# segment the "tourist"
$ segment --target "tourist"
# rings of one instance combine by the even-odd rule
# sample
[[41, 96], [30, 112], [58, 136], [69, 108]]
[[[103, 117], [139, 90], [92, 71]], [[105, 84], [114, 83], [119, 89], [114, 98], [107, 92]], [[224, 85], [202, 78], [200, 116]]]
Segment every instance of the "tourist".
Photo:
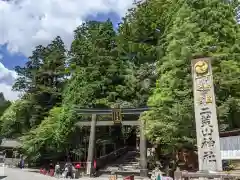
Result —
[[75, 178], [79, 178], [80, 175], [81, 163], [77, 163], [75, 166], [76, 171], [75, 176]]
[[62, 177], [66, 178], [68, 173], [68, 169], [66, 164], [65, 163], [64, 169], [62, 175]]
[[76, 173], [77, 171], [75, 167], [74, 166], [73, 164], [72, 167], [72, 178], [75, 179], [76, 177]]
[[24, 161], [23, 157], [21, 157], [20, 164], [20, 168], [23, 169], [24, 167]]
[[61, 174], [61, 171], [59, 163], [57, 162], [55, 166], [55, 177], [59, 178]]
[[65, 171], [64, 175], [66, 175], [64, 177], [66, 178], [71, 177], [69, 178], [73, 178], [73, 166], [71, 162], [69, 160], [65, 165]]

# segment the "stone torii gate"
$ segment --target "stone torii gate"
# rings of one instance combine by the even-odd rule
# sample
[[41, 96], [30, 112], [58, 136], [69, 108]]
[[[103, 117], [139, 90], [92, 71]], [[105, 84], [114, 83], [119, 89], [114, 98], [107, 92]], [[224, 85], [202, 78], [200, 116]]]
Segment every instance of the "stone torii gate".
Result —
[[[116, 125], [123, 126], [139, 126], [140, 132], [140, 176], [145, 177], [149, 176], [148, 175], [147, 162], [147, 143], [146, 138], [144, 134], [144, 124], [140, 119], [139, 121], [139, 115], [143, 112], [149, 110], [149, 108], [116, 108], [110, 109], [77, 109], [78, 113], [84, 115], [90, 115], [92, 116], [91, 120], [77, 122], [76, 125], [81, 126], [89, 126], [91, 127], [90, 132], [89, 143], [88, 147], [87, 168], [87, 175], [92, 176], [94, 172], [94, 153], [96, 137], [96, 126], [112, 126]], [[98, 120], [98, 117], [102, 115], [112, 115], [112, 118], [107, 120]], [[135, 118], [126, 120], [122, 118], [125, 117], [135, 115]], [[136, 118], [136, 114], [137, 116], [138, 118]]]

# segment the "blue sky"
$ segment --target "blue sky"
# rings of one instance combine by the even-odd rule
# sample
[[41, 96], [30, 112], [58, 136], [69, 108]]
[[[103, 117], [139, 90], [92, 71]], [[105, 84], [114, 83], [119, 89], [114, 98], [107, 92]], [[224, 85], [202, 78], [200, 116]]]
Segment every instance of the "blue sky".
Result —
[[69, 47], [73, 38], [73, 30], [84, 21], [89, 20], [106, 21], [109, 17], [116, 27], [126, 13], [128, 8], [131, 8], [133, 0], [90, 0], [86, 1], [74, 0], [41, 0], [40, 4], [33, 0], [20, 0], [22, 1], [14, 0], [6, 1], [0, 0], [0, 25], [0, 92], [4, 93], [6, 99], [15, 100], [19, 98], [19, 93], [11, 90], [12, 85], [17, 76], [14, 70], [14, 66], [24, 66], [34, 47], [38, 45], [46, 45], [55, 37], [59, 35], [63, 40], [66, 46]]
[[2, 56], [1, 60], [0, 61], [7, 69], [13, 70], [15, 66], [23, 66], [27, 60], [26, 56], [22, 55], [24, 54], [18, 53], [14, 53], [14, 54], [8, 51], [6, 45], [7, 44], [0, 46], [0, 53]]
[[[0, 61], [7, 69], [13, 70], [15, 66], [24, 66], [27, 60], [27, 57], [21, 53], [20, 52], [14, 53], [9, 52], [7, 49], [7, 45], [5, 44], [0, 46], [0, 53], [2, 56], [1, 60]], [[119, 22], [121, 21], [121, 17], [117, 14], [113, 12], [110, 12], [110, 13], [103, 14], [105, 13], [101, 13], [94, 15], [90, 15], [85, 19], [88, 20], [104, 21], [107, 20], [109, 17], [113, 23], [115, 27], [117, 27]]]

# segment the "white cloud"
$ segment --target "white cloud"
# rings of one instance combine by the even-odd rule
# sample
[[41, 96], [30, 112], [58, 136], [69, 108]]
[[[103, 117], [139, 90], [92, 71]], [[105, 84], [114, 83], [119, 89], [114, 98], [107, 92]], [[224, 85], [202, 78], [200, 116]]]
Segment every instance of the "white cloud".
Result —
[[[9, 51], [12, 52], [22, 53], [26, 56], [30, 55], [34, 47], [41, 44], [44, 45], [48, 44], [52, 39], [58, 35], [64, 40], [65, 44], [69, 47], [73, 38], [73, 32], [76, 27], [79, 26], [88, 15], [95, 15], [98, 13], [105, 13], [114, 12], [123, 17], [129, 7], [131, 7], [134, 0], [43, 0], [39, 1], [33, 0], [12, 0], [4, 1], [0, 0], [0, 45], [6, 44]], [[0, 92], [4, 93], [6, 99], [11, 100], [18, 99], [19, 93], [11, 90], [13, 83], [17, 76], [15, 72], [4, 67], [2, 63], [0, 63]], [[3, 57], [0, 53], [0, 61]]]
[[114, 12], [121, 16], [123, 16], [132, 5], [133, 0], [43, 0], [39, 1], [33, 0], [18, 0], [2, 1], [0, 0], [0, 44], [7, 44], [8, 50], [12, 52], [20, 52], [27, 56], [30, 54], [35, 46], [40, 44], [45, 45], [51, 40], [58, 35], [62, 37], [67, 46], [69, 46], [73, 37], [73, 30], [89, 15], [93, 15], [97, 13], [105, 13]]
[[6, 99], [12, 101], [18, 99], [18, 98], [20, 94], [21, 93], [17, 92], [12, 91], [12, 86], [17, 76], [16, 72], [8, 69], [4, 67], [4, 66], [1, 62], [0, 64], [0, 92], [3, 92]]

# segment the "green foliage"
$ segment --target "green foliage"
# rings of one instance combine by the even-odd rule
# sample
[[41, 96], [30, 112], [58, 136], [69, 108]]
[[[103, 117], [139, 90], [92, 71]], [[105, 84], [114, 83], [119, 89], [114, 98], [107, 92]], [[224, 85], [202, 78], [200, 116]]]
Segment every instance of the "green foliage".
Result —
[[176, 148], [178, 144], [193, 143], [195, 139], [195, 132], [193, 104], [193, 98], [191, 74], [191, 60], [195, 57], [209, 56], [214, 58], [214, 80], [219, 119], [221, 123], [220, 127], [223, 127], [223, 122], [230, 128], [239, 128], [239, 126], [232, 127], [228, 126], [232, 122], [236, 122], [237, 115], [239, 116], [239, 97], [240, 86], [235, 81], [239, 75], [239, 69], [240, 65], [239, 56], [239, 26], [236, 24], [234, 10], [230, 4], [216, 0], [210, 1], [205, 0], [203, 1], [186, 1], [177, 12], [178, 16], [173, 17], [173, 25], [168, 31], [165, 41], [167, 42], [165, 55], [158, 60], [161, 62], [158, 66], [159, 77], [153, 94], [149, 99], [149, 106], [154, 107], [151, 111], [142, 116], [146, 121], [147, 128], [146, 133], [151, 141], [157, 144], [162, 144], [166, 145], [171, 149]]
[[[71, 139], [74, 135], [76, 121], [90, 118], [77, 115], [77, 108], [106, 108], [118, 103], [122, 107], [143, 107], [148, 105], [152, 110], [143, 114], [142, 118], [146, 123], [146, 135], [152, 143], [160, 145], [162, 152], [171, 153], [176, 148], [186, 143], [195, 144], [195, 130], [193, 106], [193, 98], [191, 74], [190, 68], [191, 60], [195, 57], [209, 56], [214, 58], [213, 66], [216, 97], [218, 108], [218, 115], [221, 129], [232, 129], [240, 127], [238, 119], [240, 112], [240, 87], [238, 81], [240, 75], [239, 46], [239, 26], [235, 20], [235, 8], [240, 7], [238, 1], [201, 0], [147, 0], [137, 4], [135, 8], [129, 10], [119, 27], [118, 32], [114, 32], [114, 27], [110, 21], [103, 22], [89, 21], [79, 26], [74, 32], [74, 38], [68, 56], [61, 38], [57, 37], [48, 46], [37, 46], [24, 67], [16, 67], [18, 78], [12, 89], [26, 93], [20, 100], [15, 102], [5, 111], [10, 104], [3, 99], [4, 105], [1, 104], [3, 98], [0, 93], [0, 110], [1, 134], [6, 137], [21, 137], [25, 153], [30, 157], [38, 159], [49, 154], [59, 156], [68, 148], [73, 147], [74, 154], [83, 154], [83, 150], [77, 152], [75, 148], [83, 148], [74, 146]], [[107, 133], [100, 128], [97, 138], [99, 143], [116, 141], [115, 137], [106, 137]], [[114, 134], [121, 134], [120, 129], [113, 129]], [[78, 136], [86, 136], [81, 129]]]
[[2, 116], [5, 111], [11, 104], [11, 102], [6, 100], [3, 94], [4, 93], [0, 93], [0, 118]]
[[14, 102], [6, 109], [6, 110], [0, 118], [1, 130], [1, 135], [8, 138], [15, 138], [20, 136], [28, 131], [30, 127], [28, 120], [29, 120], [29, 114], [31, 113], [31, 109], [29, 105], [29, 102], [25, 100], [19, 100]]
[[54, 107], [54, 108], [50, 110], [49, 114], [41, 123], [37, 128], [33, 129], [27, 134], [21, 138], [22, 142], [24, 142], [22, 147], [25, 151], [29, 158], [30, 157], [34, 159], [38, 159], [39, 158], [43, 155], [55, 152], [60, 154], [66, 150], [64, 149], [68, 147], [68, 145], [69, 137], [75, 128], [74, 124], [76, 120], [76, 113], [75, 113], [66, 107]]
[[122, 65], [117, 56], [116, 45], [115, 41], [116, 37], [116, 33], [114, 31], [111, 21], [101, 22], [90, 21], [80, 26], [75, 32], [75, 38], [72, 44], [71, 49], [71, 55], [74, 57], [70, 63], [70, 65], [73, 69], [72, 77], [69, 82], [65, 90], [64, 103], [68, 103], [73, 104], [84, 107], [103, 107], [109, 106], [113, 103], [120, 99], [121, 99], [119, 89], [123, 83], [123, 78], [121, 75], [121, 67]]
[[[60, 37], [56, 37], [48, 46], [37, 46], [29, 58], [29, 60], [24, 67], [16, 67], [16, 71], [18, 74], [18, 78], [13, 86], [13, 90], [24, 92], [23, 98], [12, 105], [1, 118], [2, 124], [1, 132], [3, 136], [14, 138], [20, 137], [24, 135], [23, 140], [23, 148], [27, 154], [37, 158], [38, 153], [42, 153], [46, 151], [51, 151], [56, 145], [56, 143], [60, 143], [58, 138], [53, 144], [53, 147], [47, 144], [51, 144], [46, 136], [50, 135], [49, 140], [54, 137], [52, 129], [55, 125], [52, 119], [59, 119], [56, 112], [58, 109], [57, 106], [61, 105], [63, 88], [67, 78], [66, 67], [65, 60], [66, 62], [66, 52], [64, 44]], [[49, 111], [55, 107], [57, 110], [54, 109], [49, 115]], [[59, 133], [62, 135], [63, 131], [59, 129]], [[50, 121], [49, 125], [45, 124]], [[43, 151], [38, 152], [39, 149]], [[64, 138], [60, 139], [64, 141]], [[58, 114], [62, 115], [63, 113]]]
[[18, 74], [18, 78], [13, 86], [13, 90], [22, 91], [26, 93], [23, 99], [30, 101], [33, 107], [31, 112], [31, 116], [29, 120], [32, 128], [33, 127], [37, 126], [43, 119], [47, 114], [50, 109], [61, 102], [61, 95], [62, 89], [64, 85], [66, 76], [65, 69], [65, 62], [66, 58], [64, 45], [60, 37], [56, 37], [47, 47], [37, 46], [33, 52], [31, 57], [29, 57], [29, 60], [23, 68], [19, 67], [15, 69]]
[[160, 40], [164, 33], [166, 27], [162, 23], [164, 18], [162, 13], [168, 9], [165, 7], [172, 7], [170, 6], [162, 6], [163, 2], [154, 0], [152, 1], [147, 1], [140, 3], [134, 8], [129, 11], [127, 16], [123, 20], [119, 27], [119, 33], [117, 39], [118, 56], [124, 64], [123, 72], [124, 76], [124, 88], [121, 89], [122, 95], [127, 98], [130, 103], [132, 107], [137, 107], [146, 106], [148, 98], [152, 91], [155, 86], [156, 78], [156, 67], [157, 57], [162, 54], [159, 52], [163, 52]]

